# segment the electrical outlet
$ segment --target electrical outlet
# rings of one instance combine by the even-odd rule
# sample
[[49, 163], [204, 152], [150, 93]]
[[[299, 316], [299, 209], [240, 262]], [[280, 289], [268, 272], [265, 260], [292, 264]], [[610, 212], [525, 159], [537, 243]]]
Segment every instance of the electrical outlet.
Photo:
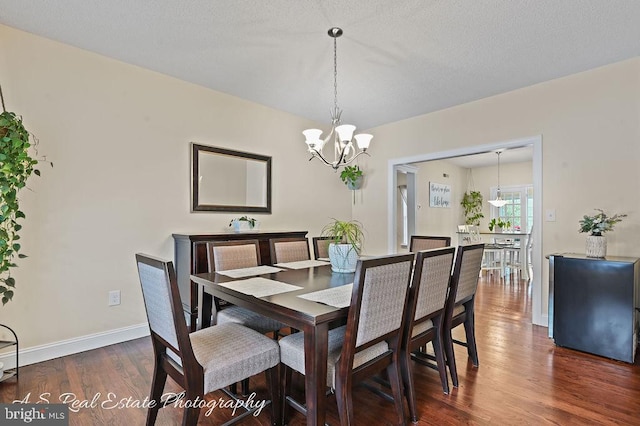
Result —
[[109, 295], [108, 304], [109, 306], [113, 306], [120, 305], [121, 301], [121, 295], [120, 290], [114, 290], [109, 292], [108, 297]]

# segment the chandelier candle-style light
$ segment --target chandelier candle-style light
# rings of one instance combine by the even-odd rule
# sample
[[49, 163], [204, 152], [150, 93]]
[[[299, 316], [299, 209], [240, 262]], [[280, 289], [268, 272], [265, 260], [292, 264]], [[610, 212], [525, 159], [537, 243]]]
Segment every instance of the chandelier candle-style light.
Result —
[[[352, 162], [358, 157], [363, 154], [370, 155], [366, 152], [373, 136], [370, 134], [354, 134], [356, 126], [348, 124], [341, 124], [341, 116], [342, 112], [339, 108], [337, 102], [337, 38], [343, 34], [342, 29], [335, 27], [328, 30], [328, 35], [334, 39], [334, 107], [330, 109], [331, 119], [331, 130], [325, 139], [321, 139], [322, 130], [318, 129], [309, 129], [302, 132], [306, 139], [306, 143], [311, 154], [310, 162], [313, 158], [318, 158], [327, 165], [331, 166], [335, 170]], [[327, 158], [323, 150], [327, 144], [333, 140], [333, 146], [334, 156], [332, 162]]]
[[500, 182], [500, 157], [502, 150], [495, 151], [498, 156], [498, 179], [497, 192], [497, 196], [495, 200], [489, 200], [488, 202], [492, 205], [496, 207], [502, 207], [507, 204], [507, 201], [502, 199], [501, 197]]

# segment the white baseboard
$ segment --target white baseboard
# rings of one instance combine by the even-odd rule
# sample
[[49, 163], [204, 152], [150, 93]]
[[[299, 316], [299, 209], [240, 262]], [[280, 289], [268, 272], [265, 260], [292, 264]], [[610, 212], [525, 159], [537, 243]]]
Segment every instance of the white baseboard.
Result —
[[[147, 323], [135, 325], [65, 340], [19, 350], [20, 367], [24, 366], [102, 347], [147, 336], [150, 334], [149, 328]], [[12, 351], [0, 354], [0, 361], [4, 363], [5, 368], [15, 368], [15, 353]]]

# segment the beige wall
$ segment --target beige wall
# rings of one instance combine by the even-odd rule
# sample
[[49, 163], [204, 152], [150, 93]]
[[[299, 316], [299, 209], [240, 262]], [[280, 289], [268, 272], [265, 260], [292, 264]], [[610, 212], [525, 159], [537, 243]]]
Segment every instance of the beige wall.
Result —
[[[375, 143], [371, 147], [370, 168], [386, 171], [390, 160], [423, 154], [444, 152], [461, 148], [516, 140], [538, 135], [542, 135], [542, 209], [555, 209], [557, 221], [542, 223], [542, 255], [557, 252], [584, 252], [585, 235], [577, 232], [579, 218], [599, 207], [612, 212], [628, 213], [629, 217], [608, 236], [610, 255], [640, 256], [640, 247], [637, 243], [640, 227], [640, 196], [638, 192], [640, 175], [640, 57], [630, 60], [406, 120], [371, 129]], [[384, 194], [388, 184], [386, 173], [377, 173], [371, 176], [364, 195], [365, 202], [354, 207], [354, 216], [369, 229], [386, 229], [388, 220], [387, 196], [372, 197], [374, 193]], [[388, 246], [387, 233], [377, 232], [368, 239], [368, 250], [381, 252]], [[541, 311], [547, 313], [548, 272], [546, 262], [543, 268]]]
[[[319, 125], [310, 121], [52, 41], [0, 26], [0, 79], [8, 108], [24, 116], [26, 127], [40, 138], [40, 152], [54, 162], [54, 169], [44, 168], [41, 177], [29, 180], [30, 191], [22, 191], [20, 197], [27, 216], [22, 233], [24, 252], [29, 255], [15, 272], [17, 290], [13, 301], [0, 309], [0, 322], [15, 327], [24, 349], [146, 322], [133, 253], [144, 252], [168, 258], [173, 258], [172, 232], [214, 232], [224, 229], [236, 214], [189, 213], [189, 145], [191, 141], [273, 156], [273, 215], [255, 214], [264, 230], [307, 230], [312, 237], [333, 217], [350, 219], [352, 205], [351, 194], [331, 169], [315, 161], [309, 162], [301, 130]], [[108, 290], [122, 290], [122, 305], [107, 307]]]

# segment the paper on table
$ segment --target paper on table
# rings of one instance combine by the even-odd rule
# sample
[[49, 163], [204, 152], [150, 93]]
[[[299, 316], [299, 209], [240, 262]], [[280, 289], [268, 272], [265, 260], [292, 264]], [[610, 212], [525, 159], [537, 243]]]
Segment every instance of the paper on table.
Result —
[[317, 266], [329, 265], [331, 263], [327, 262], [318, 260], [305, 260], [301, 261], [289, 262], [281, 263], [277, 263], [276, 266], [282, 267], [290, 269], [302, 269], [309, 268]]
[[282, 271], [282, 269], [270, 266], [264, 265], [260, 266], [247, 268], [229, 270], [221, 271], [216, 271], [216, 273], [227, 276], [233, 278], [240, 278], [278, 272]]
[[260, 277], [249, 278], [249, 279], [227, 282], [217, 284], [226, 287], [236, 291], [256, 297], [264, 297], [287, 292], [298, 290], [302, 288], [302, 287]]
[[345, 284], [347, 285], [340, 286], [300, 295], [298, 297], [332, 306], [342, 308], [350, 306], [353, 284]]

